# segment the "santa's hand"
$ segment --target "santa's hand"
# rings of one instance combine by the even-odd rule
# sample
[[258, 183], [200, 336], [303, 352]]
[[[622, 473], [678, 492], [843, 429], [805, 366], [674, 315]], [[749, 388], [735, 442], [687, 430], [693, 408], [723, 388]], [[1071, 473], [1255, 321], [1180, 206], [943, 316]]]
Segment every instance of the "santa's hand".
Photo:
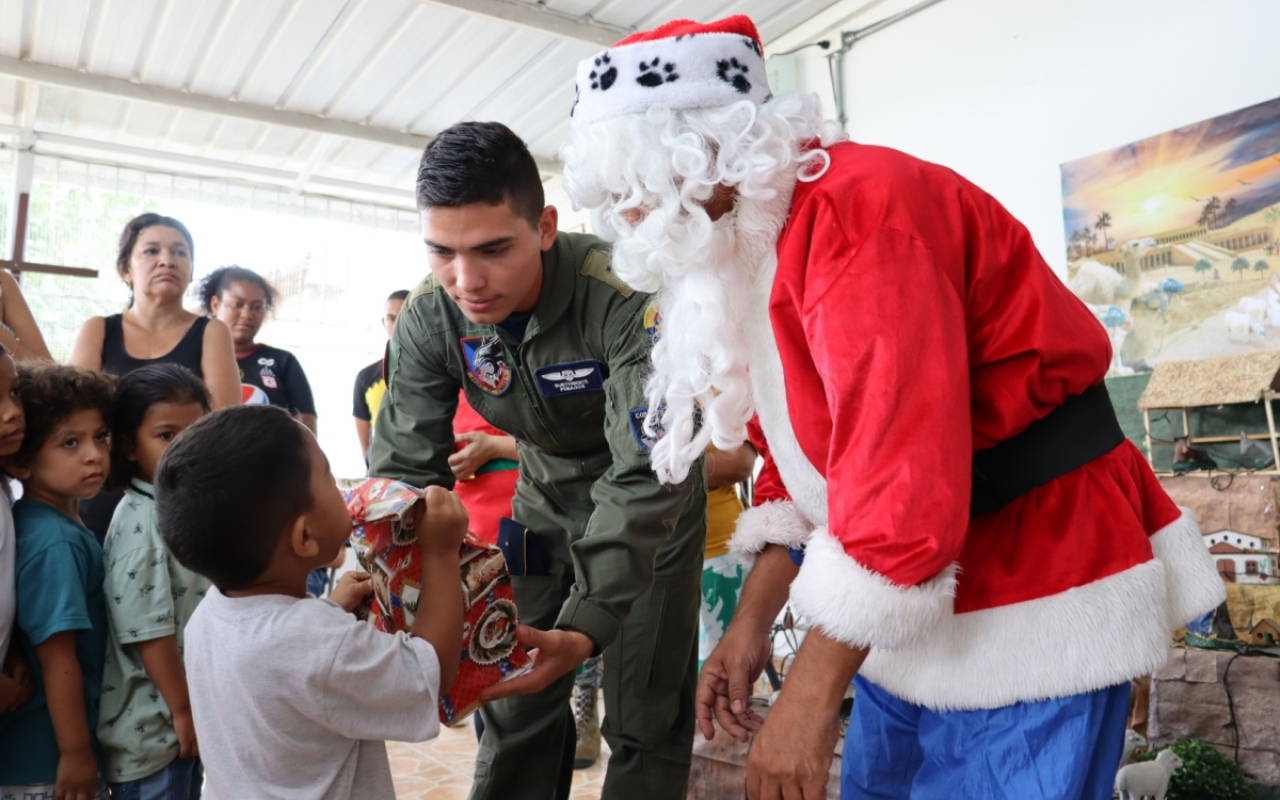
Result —
[[699, 678], [695, 708], [698, 724], [705, 738], [711, 741], [715, 734], [713, 716], [728, 733], [744, 743], [752, 733], [760, 729], [762, 718], [750, 708], [751, 688], [760, 675], [770, 654], [770, 639], [767, 631], [757, 631], [748, 624], [732, 624], [704, 664]]
[[522, 676], [485, 688], [479, 697], [483, 702], [518, 695], [538, 692], [581, 664], [595, 649], [595, 643], [587, 636], [577, 631], [565, 630], [543, 631], [520, 624], [517, 628], [517, 640], [529, 650], [534, 662], [532, 670]]
[[747, 769], [747, 800], [824, 800], [835, 746], [838, 736], [838, 706], [831, 708], [807, 706], [798, 697], [799, 692], [788, 692], [789, 684], [780, 694], [756, 736], [748, 756]]

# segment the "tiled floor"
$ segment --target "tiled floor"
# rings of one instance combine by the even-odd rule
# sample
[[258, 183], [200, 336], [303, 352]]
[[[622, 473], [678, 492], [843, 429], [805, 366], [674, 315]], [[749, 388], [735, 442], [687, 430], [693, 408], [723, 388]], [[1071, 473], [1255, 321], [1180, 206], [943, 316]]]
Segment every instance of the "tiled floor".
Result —
[[[388, 752], [398, 800], [464, 800], [471, 786], [474, 761], [477, 750], [474, 727], [468, 724], [462, 728], [442, 729], [439, 738], [416, 744], [388, 742]], [[575, 771], [570, 800], [597, 800], [600, 796], [608, 750], [605, 744], [600, 758], [594, 766], [588, 769]]]

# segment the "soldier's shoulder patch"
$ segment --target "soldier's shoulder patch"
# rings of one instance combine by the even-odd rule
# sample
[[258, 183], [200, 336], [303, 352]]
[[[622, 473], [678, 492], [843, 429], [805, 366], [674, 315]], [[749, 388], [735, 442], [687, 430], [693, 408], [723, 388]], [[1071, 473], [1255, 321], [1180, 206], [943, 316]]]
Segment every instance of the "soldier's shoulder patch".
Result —
[[433, 274], [429, 274], [412, 292], [406, 301], [406, 305], [410, 304], [419, 297], [423, 295], [434, 293], [439, 284]]
[[609, 285], [625, 297], [630, 298], [636, 291], [618, 277], [612, 268], [610, 254], [601, 250], [593, 248], [588, 253], [583, 262], [581, 273], [586, 276], [592, 277]]
[[661, 332], [662, 318], [657, 297], [654, 297], [645, 308], [642, 318], [642, 325], [645, 332], [651, 337], [652, 341], [656, 344], [661, 337]]

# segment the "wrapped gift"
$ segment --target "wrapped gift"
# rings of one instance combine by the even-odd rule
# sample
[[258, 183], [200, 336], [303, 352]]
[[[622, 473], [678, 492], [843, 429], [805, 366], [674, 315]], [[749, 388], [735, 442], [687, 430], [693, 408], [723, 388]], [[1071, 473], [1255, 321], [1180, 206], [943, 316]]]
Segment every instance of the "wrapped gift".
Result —
[[[439, 699], [440, 721], [449, 726], [461, 723], [482, 704], [479, 698], [482, 689], [527, 672], [533, 665], [528, 654], [515, 638], [518, 615], [508, 571], [501, 550], [468, 534], [460, 549], [461, 588], [464, 598], [463, 644], [457, 678], [451, 690]], [[421, 555], [416, 530], [407, 530], [401, 525], [423, 493], [398, 481], [374, 478], [356, 482], [343, 482], [342, 489], [354, 526], [351, 538], [358, 562], [373, 581], [374, 590], [366, 599], [366, 616], [380, 631], [409, 631], [417, 612], [421, 583]], [[429, 528], [429, 518], [422, 523]]]

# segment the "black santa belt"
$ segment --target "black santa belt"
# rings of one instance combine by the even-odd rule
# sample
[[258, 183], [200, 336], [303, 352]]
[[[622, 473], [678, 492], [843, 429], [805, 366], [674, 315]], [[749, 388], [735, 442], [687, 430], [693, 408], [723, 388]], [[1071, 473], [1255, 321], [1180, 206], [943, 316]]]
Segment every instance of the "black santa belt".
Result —
[[1022, 495], [1104, 455], [1122, 443], [1125, 439], [1104, 383], [1099, 383], [1066, 401], [1017, 435], [973, 454], [971, 519], [997, 510]]

